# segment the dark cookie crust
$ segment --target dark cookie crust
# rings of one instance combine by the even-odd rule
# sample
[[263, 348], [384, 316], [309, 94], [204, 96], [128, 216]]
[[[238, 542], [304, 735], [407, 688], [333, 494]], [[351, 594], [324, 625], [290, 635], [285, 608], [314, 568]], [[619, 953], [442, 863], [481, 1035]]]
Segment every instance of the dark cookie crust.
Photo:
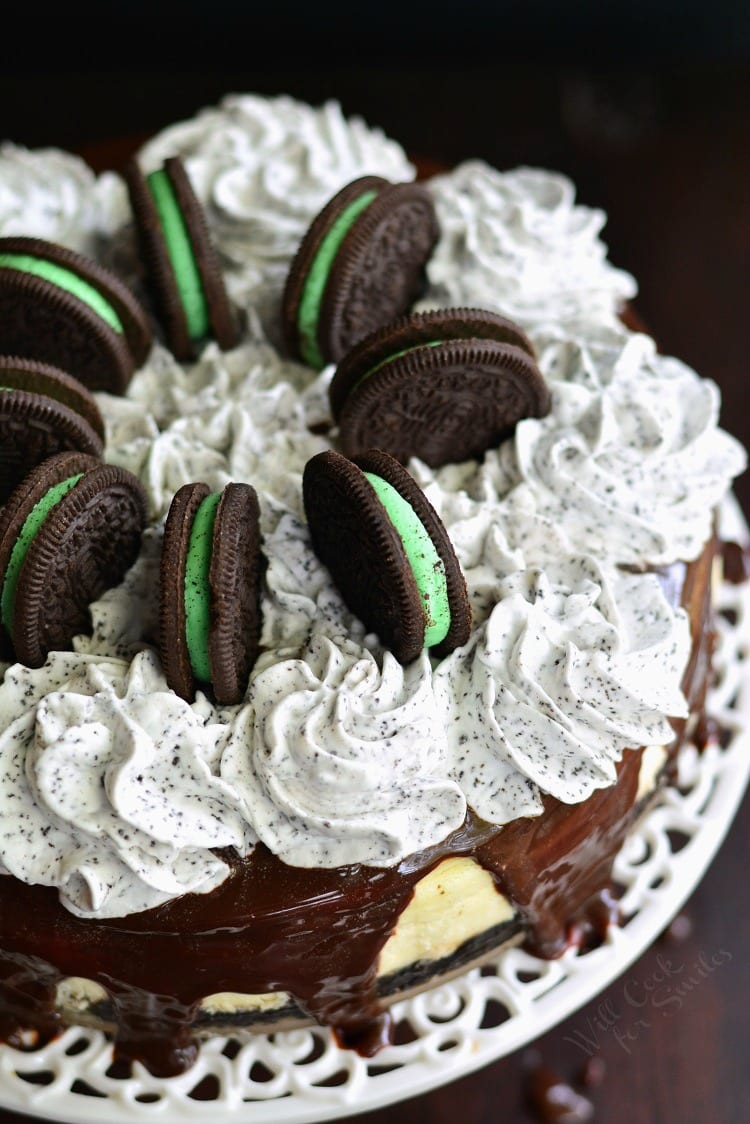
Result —
[[[100, 389], [120, 393], [124, 391], [134, 370], [143, 364], [151, 347], [152, 333], [146, 312], [130, 289], [115, 273], [89, 258], [65, 247], [36, 238], [18, 236], [0, 239], [0, 253], [25, 254], [42, 258], [71, 271], [98, 290], [117, 312], [124, 330], [124, 338], [100, 320], [87, 305], [50, 282], [6, 268], [1, 269], [3, 301], [12, 299], [17, 290], [12, 281], [25, 278], [51, 290], [48, 299], [52, 308], [57, 308], [62, 296], [72, 315], [86, 312], [85, 320], [93, 324], [97, 335], [104, 335], [97, 347], [107, 358], [107, 369], [99, 375], [87, 361], [88, 349], [84, 348], [81, 359], [88, 373], [84, 375], [66, 338], [59, 341], [54, 338], [55, 329], [49, 328], [50, 340], [37, 340], [30, 329], [23, 333], [19, 324], [15, 334], [22, 347], [6, 346], [11, 337], [5, 315], [0, 326], [0, 350], [5, 354], [32, 357], [58, 365], [74, 374], [91, 389]], [[20, 287], [21, 294], [28, 291], [24, 285]]]
[[376, 329], [406, 312], [421, 295], [425, 281], [425, 267], [439, 236], [439, 228], [432, 199], [426, 189], [415, 183], [387, 185], [359, 217], [345, 237], [332, 267], [323, 298], [317, 336], [322, 353], [329, 362], [339, 362], [353, 346]]
[[535, 362], [520, 348], [488, 340], [474, 339], [421, 347], [386, 363], [349, 394], [338, 420], [342, 452], [350, 456], [375, 445], [405, 463], [414, 455], [433, 467], [480, 457], [510, 435], [520, 419], [543, 416], [549, 410], [549, 393]]
[[374, 473], [387, 481], [411, 506], [426, 530], [445, 568], [448, 597], [451, 613], [451, 623], [448, 633], [442, 642], [430, 649], [431, 654], [441, 658], [468, 641], [471, 629], [472, 615], [465, 579], [446, 529], [421, 488], [401, 464], [387, 453], [377, 449], [371, 449], [353, 459], [354, 463], [363, 471]]
[[242, 702], [250, 672], [257, 658], [261, 625], [260, 596], [262, 572], [262, 556], [260, 548], [260, 511], [256, 491], [249, 484], [231, 483], [225, 486], [216, 511], [209, 578], [211, 610], [208, 644], [213, 692], [218, 705], [232, 705]]
[[[177, 359], [184, 362], [194, 359], [197, 354], [197, 346], [190, 336], [188, 324], [162, 228], [158, 211], [144, 174], [136, 159], [131, 159], [123, 170], [133, 212], [141, 255], [146, 268], [146, 278], [166, 334], [168, 345]], [[209, 236], [203, 209], [192, 188], [180, 159], [174, 156], [165, 162], [164, 167], [184, 218], [207, 304], [210, 326], [222, 348], [229, 348], [237, 342], [237, 329], [225, 290], [218, 260]]]
[[336, 194], [315, 217], [298, 248], [289, 270], [282, 299], [282, 327], [285, 341], [290, 354], [302, 360], [298, 330], [298, 310], [305, 282], [322, 242], [333, 224], [348, 206], [369, 191], [379, 192], [389, 185], [387, 180], [376, 176], [363, 176], [349, 183]]
[[[37, 533], [29, 548], [16, 588], [12, 629], [13, 646], [18, 660], [31, 668], [42, 666], [49, 651], [69, 649], [74, 636], [90, 628], [89, 605], [107, 589], [119, 584], [139, 553], [142, 532], [147, 519], [147, 498], [136, 476], [116, 466], [95, 463], [87, 468], [73, 454], [69, 460], [59, 459], [54, 466], [54, 479], [46, 478], [41, 471], [37, 482], [44, 482], [46, 489], [77, 471], [84, 471], [81, 480], [54, 508]], [[25, 512], [29, 511], [27, 494]]]
[[370, 483], [355, 463], [328, 449], [309, 460], [303, 473], [303, 498], [314, 551], [331, 573], [346, 604], [397, 658], [404, 665], [419, 656], [424, 646], [425, 623], [421, 597], [401, 540]]
[[179, 696], [192, 703], [195, 693], [195, 681], [192, 670], [185, 633], [186, 619], [184, 593], [185, 585], [186, 561], [193, 521], [202, 502], [211, 493], [206, 483], [187, 483], [179, 489], [172, 500], [165, 525], [160, 572], [160, 653], [167, 683]]
[[360, 379], [380, 364], [403, 350], [436, 341], [486, 339], [518, 347], [535, 360], [534, 346], [520, 327], [508, 318], [489, 310], [452, 308], [434, 310], [402, 316], [371, 333], [348, 352], [337, 366], [329, 388], [329, 399], [334, 419], [338, 420], [348, 396]]

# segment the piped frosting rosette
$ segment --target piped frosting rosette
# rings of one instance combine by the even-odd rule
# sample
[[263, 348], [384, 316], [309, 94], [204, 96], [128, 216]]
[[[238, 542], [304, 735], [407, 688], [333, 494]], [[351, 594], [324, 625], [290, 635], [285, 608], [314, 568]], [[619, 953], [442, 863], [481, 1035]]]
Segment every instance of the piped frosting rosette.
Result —
[[611, 382], [596, 392], [572, 382], [554, 385], [553, 406], [548, 419], [524, 421], [517, 429], [514, 444], [502, 450], [512, 478], [531, 493], [536, 510], [560, 526], [576, 549], [588, 550], [619, 563], [655, 565], [696, 558], [711, 533], [712, 513], [733, 478], [745, 467], [745, 454], [738, 442], [718, 427], [720, 394], [714, 382], [700, 378], [680, 360], [653, 354], [647, 362], [632, 369], [624, 364], [616, 368]]
[[241, 711], [222, 761], [221, 774], [241, 798], [260, 839], [285, 862], [295, 866], [332, 868], [357, 862], [384, 868], [442, 839], [464, 821], [466, 805], [458, 783], [447, 776], [447, 747], [443, 725], [432, 691], [429, 661], [425, 655], [404, 668], [386, 651], [381, 668], [371, 654], [346, 639], [336, 644], [326, 638], [314, 637], [302, 657], [280, 661], [260, 672], [250, 686], [249, 705]]
[[107, 459], [136, 473], [147, 488], [154, 517], [163, 517], [176, 490], [188, 479], [203, 479], [216, 491], [232, 479], [252, 482], [259, 492], [266, 491], [284, 503], [301, 505], [299, 479], [306, 460], [327, 445], [308, 430], [308, 401], [314, 397], [313, 408], [317, 408], [319, 378], [311, 383], [309, 373], [298, 364], [283, 360], [269, 345], [251, 342], [225, 353], [211, 343], [196, 363], [185, 367], [176, 363], [164, 348], [155, 347], [149, 362], [135, 375], [127, 401], [105, 400], [108, 423]]
[[507, 475], [490, 451], [483, 466], [474, 461], [444, 467], [436, 471], [418, 461], [412, 461], [410, 467], [448, 532], [466, 581], [475, 628], [483, 622], [498, 600], [498, 583], [513, 574], [533, 566], [544, 568], [549, 558], [565, 557], [573, 553], [567, 536], [552, 520], [539, 513], [527, 497], [515, 491], [508, 492]]
[[[263, 613], [262, 645], [272, 650], [304, 647], [312, 634], [327, 637], [335, 642], [346, 636], [356, 643], [365, 643], [366, 627], [346, 606], [328, 571], [312, 551], [308, 527], [302, 514], [265, 494], [262, 523], [264, 538], [264, 548], [268, 562], [262, 599]], [[367, 638], [376, 654], [383, 651], [371, 633]], [[290, 487], [300, 488], [300, 478], [289, 476]]]
[[168, 690], [154, 655], [143, 651], [130, 663], [67, 653], [52, 653], [45, 667], [36, 672], [16, 664], [8, 670], [0, 690], [0, 793], [4, 813], [0, 825], [0, 862], [5, 871], [30, 884], [57, 885], [63, 904], [77, 916], [115, 917], [152, 907], [186, 892], [207, 892], [224, 881], [229, 868], [211, 849], [229, 847], [246, 855], [256, 839], [228, 785], [217, 774], [228, 727], [218, 723], [203, 696], [191, 707]]
[[[745, 467], [746, 455], [740, 444], [718, 426], [720, 395], [717, 386], [675, 358], [660, 356], [647, 336], [602, 332], [594, 345], [579, 343], [562, 333], [549, 338], [541, 359], [555, 363], [545, 372], [552, 392], [552, 407], [545, 419], [522, 419], [511, 439], [479, 461], [432, 471], [419, 465], [417, 477], [437, 506], [456, 505], [455, 490], [486, 509], [488, 519], [503, 520], [515, 548], [545, 525], [553, 536], [548, 553], [589, 552], [613, 563], [651, 566], [695, 559], [710, 536], [713, 512], [733, 480]], [[531, 565], [536, 554], [524, 545], [525, 562]]]
[[576, 204], [574, 184], [563, 175], [526, 166], [503, 173], [476, 159], [429, 181], [442, 234], [428, 267], [429, 287], [423, 307], [447, 306], [488, 308], [502, 312], [530, 331], [536, 324], [583, 314], [591, 320], [614, 319], [621, 306], [637, 292], [632, 276], [611, 266], [606, 259], [607, 249], [599, 235], [606, 219], [604, 212]]
[[[666, 716], [685, 717], [689, 709], [678, 685], [690, 650], [689, 626], [683, 610], [671, 610], [654, 575], [625, 574], [604, 568], [585, 555], [514, 573], [498, 583], [496, 606], [468, 644], [444, 660], [434, 672], [433, 687], [445, 722], [452, 761], [451, 775], [459, 782], [469, 804], [481, 817], [497, 825], [542, 811], [542, 794], [575, 804], [616, 779], [615, 767], [625, 748], [672, 742], [674, 735]], [[664, 669], [664, 675], [653, 675], [655, 665]]]
[[225, 98], [217, 107], [205, 109], [194, 118], [163, 130], [139, 152], [139, 161], [147, 171], [158, 167], [167, 156], [178, 155], [184, 160], [195, 191], [205, 206], [213, 237], [225, 265], [225, 279], [230, 295], [239, 306], [258, 308], [267, 327], [272, 324], [291, 259], [310, 222], [328, 200], [348, 182], [362, 175], [379, 175], [395, 181], [413, 180], [415, 171], [398, 144], [357, 118], [345, 119], [338, 103], [331, 101], [316, 109], [288, 97], [266, 98], [249, 95], [236, 95]]
[[94, 255], [97, 247], [97, 235], [104, 220], [104, 206], [106, 192], [102, 195], [95, 175], [81, 158], [58, 149], [43, 149], [31, 150], [7, 142], [0, 145], [0, 235], [4, 237], [19, 235], [30, 236], [61, 244], [86, 255]]

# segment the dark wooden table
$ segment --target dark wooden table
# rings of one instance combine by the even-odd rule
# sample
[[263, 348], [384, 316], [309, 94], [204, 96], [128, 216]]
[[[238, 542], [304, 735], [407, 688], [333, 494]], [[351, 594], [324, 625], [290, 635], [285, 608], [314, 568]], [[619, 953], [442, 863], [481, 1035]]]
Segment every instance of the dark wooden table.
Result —
[[[84, 153], [99, 166], [117, 166], [136, 138], [188, 115], [230, 91], [289, 92], [314, 102], [337, 95], [348, 112], [359, 112], [397, 137], [412, 153], [447, 163], [478, 155], [503, 168], [523, 162], [561, 169], [575, 178], [581, 202], [603, 207], [610, 215], [605, 235], [613, 262], [634, 272], [641, 286], [635, 307], [657, 337], [662, 350], [678, 356], [721, 385], [724, 426], [750, 446], [748, 323], [750, 319], [750, 75], [742, 66], [680, 65], [637, 70], [623, 66], [610, 72], [527, 65], [470, 68], [456, 63], [433, 67], [396, 66], [240, 73], [36, 76], [36, 98], [26, 98], [24, 78], [0, 77], [0, 135], [31, 146], [55, 143]], [[432, 1093], [357, 1119], [363, 1124], [456, 1124], [518, 1124], [536, 1119], [523, 1100], [528, 1063], [541, 1060], [569, 1080], [576, 1079], [588, 1057], [584, 1042], [605, 1067], [603, 1083], [589, 1091], [598, 1121], [613, 1124], [736, 1124], [748, 1118], [750, 1070], [747, 1064], [750, 924], [747, 882], [750, 807], [746, 799], [724, 844], [686, 908], [687, 930], [680, 940], [662, 939], [602, 995], [535, 1043], [533, 1058], [525, 1050]], [[745, 510], [750, 512], [750, 479], [745, 477], [736, 488]], [[0, 1112], [0, 1124], [20, 1124], [26, 1117]], [[722, 963], [710, 973], [700, 967], [712, 957]], [[699, 982], [687, 990], [679, 984], [688, 977]], [[112, 135], [125, 138], [112, 146], [104, 142]]]

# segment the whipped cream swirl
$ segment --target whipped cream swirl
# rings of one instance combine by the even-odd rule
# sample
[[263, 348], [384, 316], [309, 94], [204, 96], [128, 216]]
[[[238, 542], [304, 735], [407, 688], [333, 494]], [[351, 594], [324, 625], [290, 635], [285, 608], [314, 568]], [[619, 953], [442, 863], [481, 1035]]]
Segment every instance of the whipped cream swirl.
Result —
[[201, 695], [191, 707], [168, 690], [155, 655], [143, 651], [130, 663], [68, 653], [52, 653], [45, 667], [36, 671], [13, 665], [0, 688], [0, 806], [0, 859], [7, 872], [28, 883], [58, 886], [63, 905], [80, 917], [111, 917], [150, 908], [186, 892], [206, 893], [224, 881], [229, 868], [212, 850], [229, 846], [246, 855], [256, 840], [229, 786], [217, 774], [227, 732]]
[[694, 560], [711, 534], [713, 511], [746, 463], [745, 449], [718, 425], [720, 395], [717, 386], [675, 358], [659, 355], [651, 338], [612, 327], [592, 334], [592, 342], [563, 328], [541, 334], [540, 363], [552, 391], [551, 411], [544, 419], [522, 419], [512, 439], [486, 453], [482, 461], [433, 469], [413, 461], [413, 471], [444, 519], [459, 552], [465, 535], [485, 534], [489, 524], [500, 528], [507, 548], [515, 551], [516, 566], [545, 564], [545, 557], [587, 552], [611, 563], [644, 566]]
[[429, 181], [442, 233], [428, 268], [429, 288], [422, 307], [457, 306], [496, 309], [530, 329], [541, 321], [563, 319], [583, 312], [589, 319], [614, 318], [621, 305], [637, 292], [632, 276], [611, 266], [606, 259], [606, 247], [599, 236], [606, 218], [602, 211], [575, 204], [575, 186], [563, 175], [526, 167], [503, 173], [475, 159]]
[[260, 839], [291, 866], [330, 868], [359, 862], [376, 867], [392, 866], [407, 855], [440, 841], [463, 822], [467, 805], [458, 784], [447, 777], [447, 748], [444, 728], [431, 688], [430, 664], [426, 655], [404, 668], [386, 651], [381, 669], [371, 653], [348, 641], [336, 646], [326, 638], [314, 638], [301, 658], [275, 663], [253, 678], [249, 706], [240, 713], [222, 761], [221, 775], [239, 793]]
[[527, 419], [518, 426], [513, 446], [507, 448], [506, 466], [520, 488], [528, 490], [534, 508], [565, 531], [575, 549], [586, 550], [619, 563], [655, 565], [696, 558], [710, 534], [714, 508], [746, 463], [745, 452], [736, 440], [717, 427], [721, 395], [713, 381], [703, 379], [678, 359], [659, 356], [650, 344], [640, 363], [622, 362], [615, 367], [610, 383], [595, 391], [577, 383], [553, 383], [553, 408], [545, 420]]
[[452, 770], [469, 803], [484, 819], [497, 824], [541, 812], [543, 792], [565, 803], [577, 803], [616, 779], [615, 766], [625, 748], [672, 742], [674, 734], [665, 716], [685, 717], [688, 709], [678, 684], [691, 646], [686, 613], [670, 609], [655, 576], [607, 573], [587, 556], [549, 562], [545, 570], [527, 569], [498, 582], [496, 607], [464, 648], [453, 653], [435, 670], [434, 685], [445, 720], [453, 763]]
[[158, 519], [166, 514], [175, 491], [188, 480], [203, 480], [215, 491], [231, 480], [243, 480], [301, 513], [301, 474], [307, 459], [328, 446], [326, 441], [309, 431], [308, 426], [318, 410], [323, 380], [298, 364], [284, 360], [267, 343], [251, 341], [223, 354], [214, 342], [206, 346], [196, 364], [180, 366], [166, 349], [157, 344], [145, 366], [134, 376], [124, 400], [101, 394], [97, 396], [108, 421], [106, 459], [138, 474], [149, 493], [153, 513]]
[[113, 223], [122, 219], [122, 212], [118, 210], [114, 218], [110, 204], [111, 197], [119, 194], [112, 173], [97, 178], [87, 164], [77, 156], [55, 148], [32, 150], [6, 142], [0, 145], [0, 235], [4, 237], [24, 235], [58, 243], [89, 256], [98, 256], [102, 236], [113, 229]]

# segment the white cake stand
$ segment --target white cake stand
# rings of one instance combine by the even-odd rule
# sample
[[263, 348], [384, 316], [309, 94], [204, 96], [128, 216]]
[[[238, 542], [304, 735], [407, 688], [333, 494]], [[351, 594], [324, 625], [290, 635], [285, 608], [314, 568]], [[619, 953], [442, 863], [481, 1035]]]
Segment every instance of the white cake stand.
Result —
[[[727, 746], [712, 745], [701, 754], [689, 744], [681, 755], [678, 788], [667, 788], [627, 841], [615, 864], [616, 879], [625, 889], [621, 904], [627, 920], [621, 928], [611, 927], [603, 945], [583, 955], [571, 949], [557, 961], [543, 961], [514, 948], [502, 953], [488, 970], [477, 970], [393, 1007], [396, 1020], [408, 1027], [411, 1042], [386, 1048], [370, 1061], [337, 1047], [330, 1032], [318, 1028], [261, 1036], [243, 1045], [221, 1037], [204, 1043], [195, 1066], [186, 1074], [166, 1080], [154, 1078], [138, 1063], [126, 1079], [110, 1075], [111, 1047], [103, 1033], [73, 1027], [43, 1049], [27, 1053], [0, 1046], [0, 1106], [62, 1123], [135, 1124], [150, 1120], [165, 1124], [205, 1121], [208, 1113], [227, 1124], [308, 1124], [377, 1108], [430, 1090], [465, 1075], [523, 1046], [574, 1012], [612, 982], [658, 937], [693, 891], [719, 847], [741, 802], [750, 770], [750, 584], [737, 587], [726, 584], [718, 593], [720, 641], [716, 658], [717, 682], [709, 694], [709, 712], [729, 734]], [[749, 531], [734, 501], [722, 511], [722, 535], [744, 541]]]

